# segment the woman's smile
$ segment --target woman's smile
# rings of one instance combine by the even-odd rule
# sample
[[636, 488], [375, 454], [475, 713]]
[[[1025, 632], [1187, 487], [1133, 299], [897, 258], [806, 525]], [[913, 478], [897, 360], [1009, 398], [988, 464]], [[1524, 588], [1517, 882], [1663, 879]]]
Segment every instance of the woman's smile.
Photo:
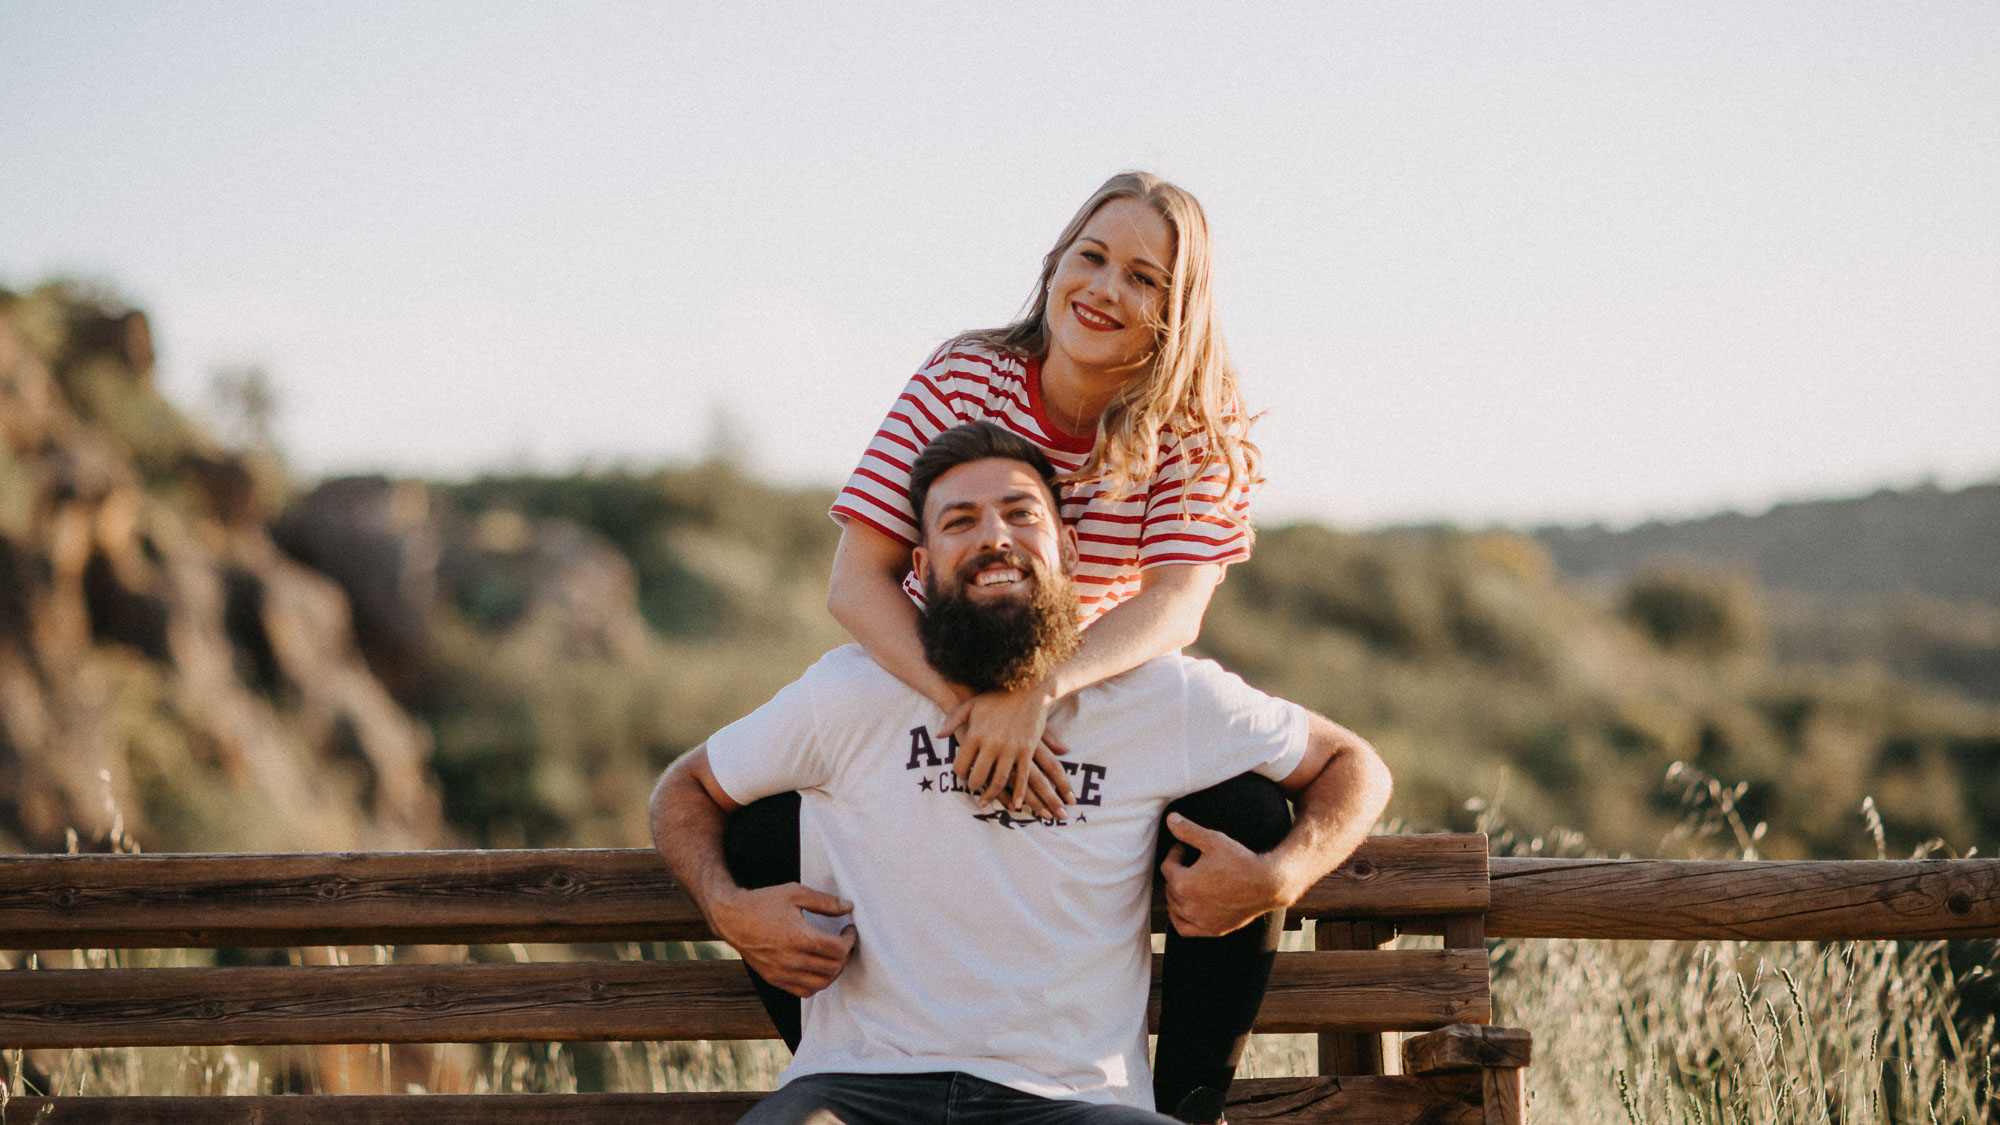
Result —
[[1072, 302], [1072, 308], [1078, 321], [1085, 327], [1097, 331], [1117, 331], [1123, 329], [1123, 323], [1080, 302]]

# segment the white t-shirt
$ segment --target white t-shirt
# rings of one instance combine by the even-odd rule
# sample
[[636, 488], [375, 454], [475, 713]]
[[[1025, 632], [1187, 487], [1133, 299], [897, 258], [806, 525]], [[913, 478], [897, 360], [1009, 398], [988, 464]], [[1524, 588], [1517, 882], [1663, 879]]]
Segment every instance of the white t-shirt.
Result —
[[1301, 762], [1309, 732], [1305, 710], [1263, 694], [1211, 662], [1166, 655], [1063, 700], [1051, 715], [1050, 728], [1071, 749], [1064, 762], [1077, 800], [1064, 820], [1051, 822], [978, 809], [950, 771], [956, 741], [933, 736], [944, 715], [850, 644], [828, 654], [759, 710], [710, 737], [707, 754], [718, 783], [738, 803], [800, 789], [802, 882], [853, 902], [858, 941], [850, 964], [829, 988], [805, 1001], [802, 1047], [783, 1077], [824, 1072], [905, 1073], [960, 1071], [1037, 1095], [1151, 1107], [1145, 1022], [1150, 950], [1148, 918], [1159, 820], [1168, 801], [1250, 770], [1282, 780]]
[[[1113, 497], [1102, 479], [1063, 486], [1060, 517], [1076, 532], [1080, 553], [1074, 578], [1083, 626], [1140, 590], [1141, 571], [1158, 565], [1180, 563], [1232, 564], [1250, 557], [1249, 535], [1227, 513], [1247, 514], [1250, 498], [1248, 485], [1227, 498], [1227, 467], [1214, 463], [1196, 480], [1205, 445], [1200, 434], [1161, 433], [1154, 477], [1134, 496]], [[941, 348], [905, 386], [830, 511], [837, 520], [857, 519], [904, 545], [915, 546], [918, 532], [909, 499], [909, 467], [922, 448], [947, 428], [970, 421], [991, 421], [1037, 445], [1060, 474], [1080, 470], [1090, 456], [1096, 437], [1065, 434], [1048, 419], [1041, 400], [1039, 365], [977, 344], [957, 343]], [[911, 576], [904, 586], [921, 604], [922, 588]]]

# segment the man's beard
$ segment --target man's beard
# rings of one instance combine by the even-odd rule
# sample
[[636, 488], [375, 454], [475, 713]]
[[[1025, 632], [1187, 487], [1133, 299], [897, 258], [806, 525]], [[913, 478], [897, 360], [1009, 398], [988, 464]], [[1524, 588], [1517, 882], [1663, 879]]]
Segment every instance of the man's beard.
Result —
[[[1016, 690], [1038, 682], [1077, 648], [1079, 615], [1073, 585], [1067, 576], [1049, 573], [1034, 560], [1014, 552], [993, 552], [980, 555], [960, 569], [957, 590], [948, 596], [939, 590], [935, 572], [926, 581], [926, 605], [919, 618], [919, 632], [927, 661], [944, 676], [978, 693]], [[967, 577], [996, 562], [1016, 567], [1035, 578], [1032, 595], [1024, 602], [975, 603], [966, 598]]]

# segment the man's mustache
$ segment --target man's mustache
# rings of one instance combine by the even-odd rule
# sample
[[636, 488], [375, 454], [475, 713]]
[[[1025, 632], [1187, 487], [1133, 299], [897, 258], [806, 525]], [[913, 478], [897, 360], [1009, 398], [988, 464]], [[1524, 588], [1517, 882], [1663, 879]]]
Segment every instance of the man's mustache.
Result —
[[983, 551], [969, 560], [958, 569], [955, 576], [960, 588], [970, 588], [979, 571], [995, 565], [1008, 566], [1022, 571], [1040, 583], [1045, 575], [1038, 561], [1016, 550], [1010, 549]]

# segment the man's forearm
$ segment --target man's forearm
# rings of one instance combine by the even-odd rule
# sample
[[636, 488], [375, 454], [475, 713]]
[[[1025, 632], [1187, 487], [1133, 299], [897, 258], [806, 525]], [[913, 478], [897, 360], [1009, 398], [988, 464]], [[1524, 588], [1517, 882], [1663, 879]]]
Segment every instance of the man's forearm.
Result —
[[657, 850], [671, 871], [697, 903], [717, 936], [733, 945], [746, 962], [772, 984], [803, 997], [830, 985], [844, 968], [856, 942], [852, 925], [837, 934], [827, 934], [804, 922], [802, 910], [831, 917], [851, 913], [852, 905], [836, 897], [795, 883], [752, 890], [742, 888], [727, 869], [722, 843], [728, 815], [737, 809], [710, 772], [705, 745], [685, 755], [664, 773], [654, 792], [651, 805], [652, 828]]
[[1296, 819], [1293, 828], [1267, 857], [1277, 875], [1287, 905], [1349, 857], [1364, 840], [1386, 806], [1391, 790], [1391, 776], [1372, 746], [1350, 730], [1314, 714], [1311, 737], [1316, 745], [1308, 753], [1323, 752], [1324, 764], [1310, 781], [1293, 795]]
[[718, 899], [739, 888], [727, 869], [722, 844], [728, 814], [703, 785], [696, 772], [705, 762], [705, 745], [678, 759], [662, 776], [653, 793], [650, 806], [652, 834], [657, 850], [671, 872], [687, 891], [713, 926], [717, 924], [714, 907]]

